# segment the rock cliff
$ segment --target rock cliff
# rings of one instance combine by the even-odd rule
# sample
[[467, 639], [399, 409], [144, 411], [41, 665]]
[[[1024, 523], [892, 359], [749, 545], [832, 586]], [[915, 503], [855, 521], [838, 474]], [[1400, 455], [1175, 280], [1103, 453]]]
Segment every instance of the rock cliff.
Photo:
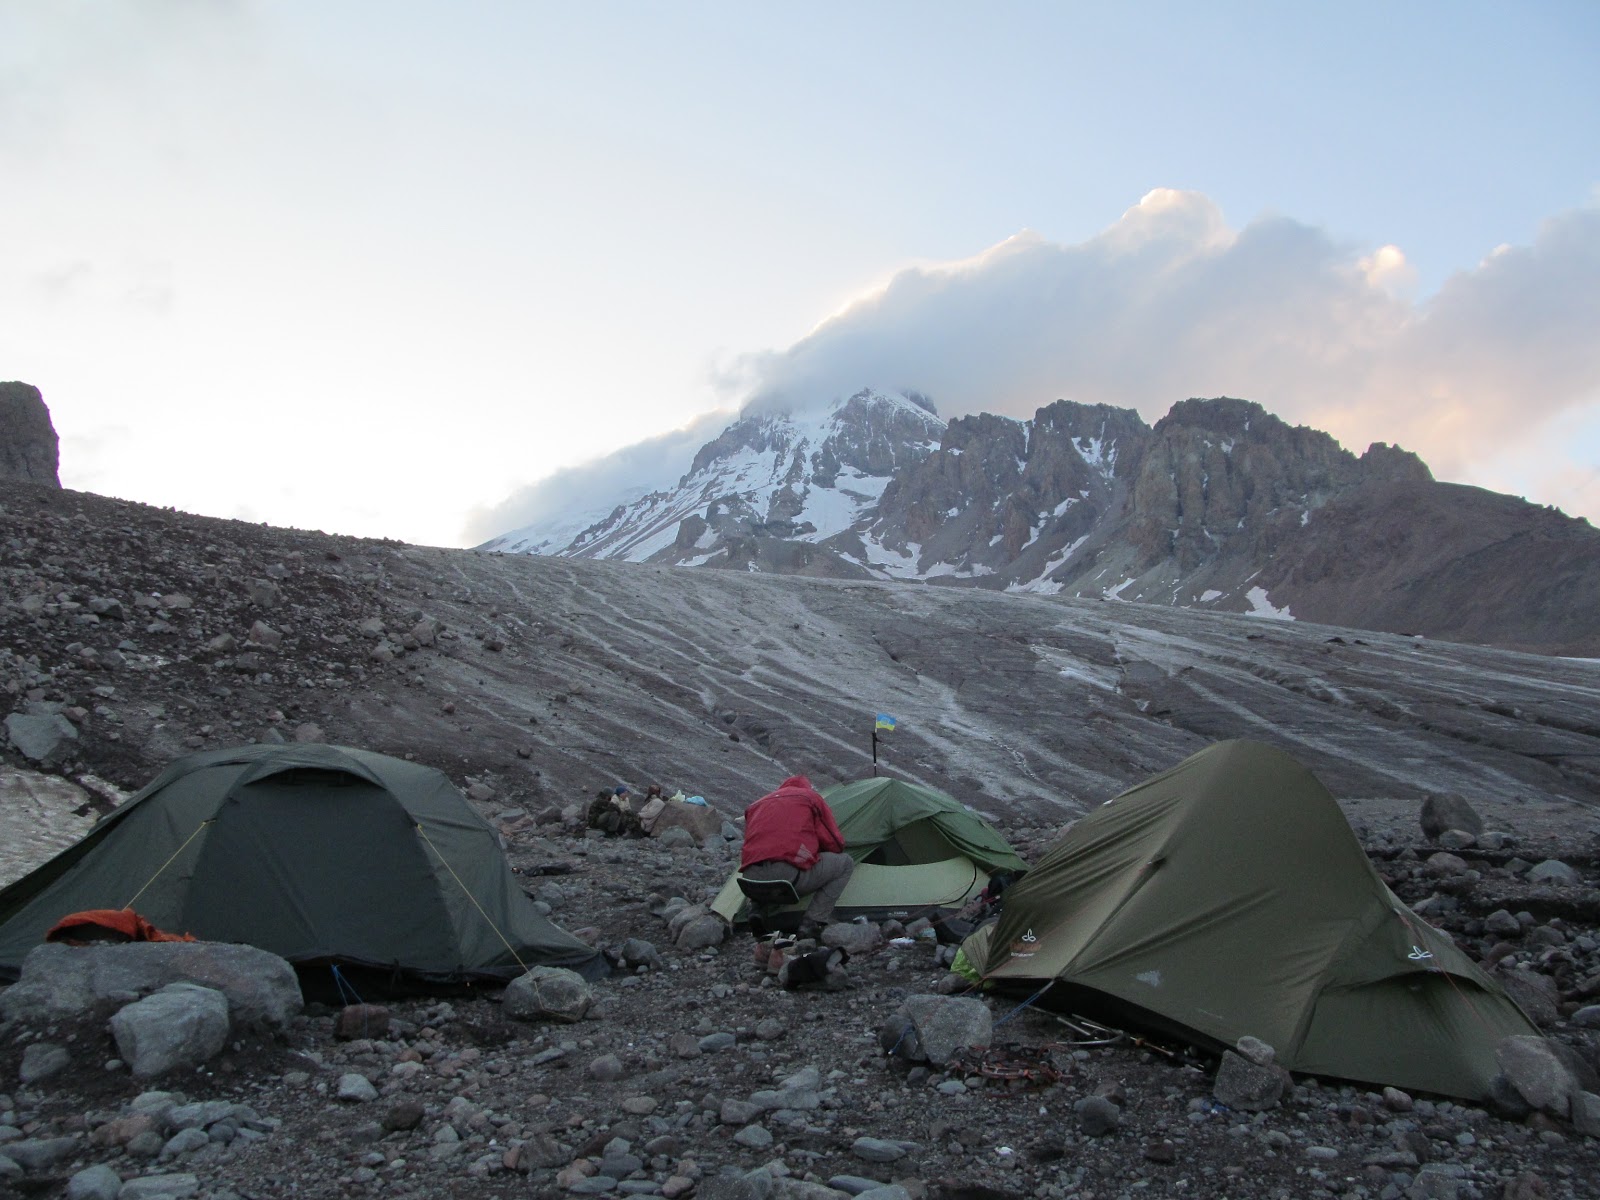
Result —
[[29, 384], [14, 382], [0, 382], [0, 478], [59, 488], [59, 440], [39, 389]]

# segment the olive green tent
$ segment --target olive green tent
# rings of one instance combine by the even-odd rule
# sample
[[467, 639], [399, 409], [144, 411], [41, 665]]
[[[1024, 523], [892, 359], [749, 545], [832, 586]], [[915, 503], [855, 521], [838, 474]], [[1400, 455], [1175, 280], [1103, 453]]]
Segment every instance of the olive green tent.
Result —
[[354, 748], [299, 744], [244, 747], [185, 756], [92, 828], [83, 839], [0, 893], [0, 978], [16, 978], [23, 958], [59, 918], [79, 910], [132, 908], [160, 928], [206, 940], [248, 943], [302, 966], [327, 963], [380, 970], [402, 982], [507, 981], [533, 965], [560, 965], [592, 975], [605, 972], [603, 956], [543, 918], [520, 887], [500, 849], [497, 836], [442, 773], [430, 768]]
[[1537, 1032], [1518, 1007], [1444, 935], [1409, 911], [1378, 878], [1333, 797], [1291, 756], [1264, 745], [1234, 740], [1215, 745], [1114, 799], [1071, 827], [1027, 876], [1008, 891], [1000, 920], [967, 940], [962, 952], [985, 981], [1032, 990], [1054, 980], [1042, 999], [1115, 1024], [1173, 1031], [1216, 1049], [1251, 1034], [1276, 1047], [1279, 1063], [1296, 1071], [1482, 1100], [1497, 1072], [1493, 1049], [1503, 1037]]
[[[983, 818], [938, 789], [888, 778], [870, 778], [822, 790], [857, 867], [834, 910], [840, 920], [857, 916], [905, 918], [959, 907], [983, 891], [994, 872], [1023, 873], [1028, 866]], [[746, 901], [732, 876], [712, 904], [713, 909], [731, 922], [740, 919]], [[791, 913], [797, 920], [804, 903]]]

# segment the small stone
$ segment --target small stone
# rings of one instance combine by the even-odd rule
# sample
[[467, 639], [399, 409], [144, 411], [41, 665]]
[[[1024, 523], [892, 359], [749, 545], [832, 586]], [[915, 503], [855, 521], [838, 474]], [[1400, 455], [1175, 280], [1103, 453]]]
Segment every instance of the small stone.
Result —
[[31, 1084], [53, 1076], [67, 1067], [71, 1061], [68, 1051], [62, 1047], [48, 1042], [35, 1042], [28, 1045], [24, 1050], [19, 1070], [19, 1079], [24, 1084]]
[[424, 1106], [419, 1102], [412, 1100], [401, 1100], [392, 1105], [385, 1114], [382, 1121], [384, 1129], [390, 1131], [401, 1131], [415, 1129], [421, 1122], [425, 1114]]
[[1414, 1105], [1413, 1098], [1403, 1090], [1387, 1085], [1383, 1090], [1382, 1094], [1384, 1106], [1391, 1111], [1401, 1113], [1412, 1112]]
[[857, 1157], [869, 1162], [886, 1163], [897, 1161], [906, 1155], [906, 1149], [898, 1143], [872, 1137], [863, 1136], [856, 1139], [851, 1146], [851, 1152]]
[[772, 1145], [774, 1139], [772, 1134], [761, 1125], [745, 1125], [733, 1138], [735, 1143], [750, 1149], [764, 1149]]
[[1516, 938], [1522, 935], [1522, 926], [1515, 916], [1505, 909], [1498, 909], [1483, 920], [1485, 933], [1502, 938]]
[[363, 1103], [377, 1099], [378, 1094], [374, 1086], [365, 1076], [358, 1073], [347, 1073], [340, 1076], [337, 1087], [336, 1098], [341, 1101], [357, 1103]]
[[1259, 1066], [1268, 1066], [1274, 1063], [1276, 1053], [1275, 1048], [1258, 1038], [1246, 1034], [1237, 1040], [1235, 1048], [1240, 1055]]
[[611, 1082], [621, 1079], [626, 1074], [626, 1070], [618, 1057], [614, 1054], [606, 1054], [591, 1061], [588, 1067], [589, 1076], [599, 1082]]
[[1117, 1130], [1121, 1120], [1121, 1110], [1105, 1096], [1089, 1096], [1078, 1101], [1073, 1105], [1082, 1131], [1090, 1137], [1100, 1137]]

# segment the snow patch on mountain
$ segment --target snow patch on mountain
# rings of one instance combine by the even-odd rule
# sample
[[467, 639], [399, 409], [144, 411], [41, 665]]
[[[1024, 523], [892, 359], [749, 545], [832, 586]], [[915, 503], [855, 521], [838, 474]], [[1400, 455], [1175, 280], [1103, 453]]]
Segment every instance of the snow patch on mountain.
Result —
[[[616, 491], [555, 523], [515, 530], [484, 545], [486, 550], [705, 565], [731, 554], [730, 542], [742, 538], [773, 538], [813, 544], [866, 528], [896, 470], [937, 450], [944, 423], [922, 403], [903, 395], [866, 389], [821, 411], [744, 417], [731, 425], [665, 479], [619, 484]], [[909, 564], [897, 553], [895, 568], [879, 567], [883, 578], [916, 576], [914, 557]], [[879, 548], [868, 546], [869, 564]]]

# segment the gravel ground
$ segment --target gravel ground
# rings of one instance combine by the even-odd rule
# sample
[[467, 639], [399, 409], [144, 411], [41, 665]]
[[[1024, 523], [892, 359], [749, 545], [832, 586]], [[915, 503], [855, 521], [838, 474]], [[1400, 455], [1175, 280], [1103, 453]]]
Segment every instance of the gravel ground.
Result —
[[[68, 1048], [72, 1063], [60, 1074], [0, 1098], [0, 1121], [28, 1139], [85, 1134], [75, 1152], [25, 1180], [27, 1194], [60, 1194], [71, 1175], [98, 1161], [124, 1177], [167, 1176], [142, 1186], [211, 1197], [652, 1195], [753, 1196], [765, 1193], [739, 1174], [765, 1166], [766, 1194], [818, 1197], [896, 1182], [912, 1197], [1332, 1196], [1600, 1196], [1600, 1144], [1540, 1116], [1514, 1123], [1470, 1106], [1302, 1077], [1277, 1108], [1257, 1114], [1228, 1111], [1212, 1098], [1215, 1061], [1128, 1038], [1089, 1046], [1053, 1013], [992, 997], [996, 1041], [1042, 1050], [1062, 1078], [1043, 1087], [932, 1070], [885, 1057], [877, 1033], [905, 996], [932, 991], [947, 976], [930, 945], [886, 946], [851, 959], [847, 989], [784, 991], [758, 962], [748, 934], [700, 951], [674, 948], [659, 914], [671, 896], [702, 900], [732, 868], [732, 849], [666, 849], [653, 842], [598, 840], [517, 823], [510, 826], [512, 861], [559, 920], [611, 948], [632, 937], [655, 943], [660, 965], [598, 982], [588, 1016], [573, 1025], [509, 1020], [494, 994], [396, 1001], [355, 1040], [336, 1036], [337, 1010], [313, 1005], [283, 1041], [237, 1043], [203, 1070], [159, 1085], [189, 1102], [219, 1100], [242, 1106], [201, 1134], [162, 1124], [142, 1143], [127, 1141], [134, 1109], [172, 1110], [108, 1061], [116, 1053], [102, 1025], [0, 1033], [0, 1080], [15, 1081], [24, 1046], [39, 1036]], [[1559, 932], [1559, 946], [1528, 936], [1502, 958], [1550, 981], [1555, 1006], [1546, 1031], [1595, 1058], [1592, 1034], [1570, 1024], [1585, 985], [1600, 990], [1594, 920], [1577, 917], [1597, 893], [1585, 813], [1553, 814], [1515, 846], [1524, 859], [1560, 850], [1584, 872], [1584, 886], [1550, 890], [1519, 881], [1517, 861], [1476, 857], [1475, 878], [1439, 876], [1416, 832], [1415, 804], [1359, 801], [1348, 806], [1377, 863], [1399, 892], [1481, 955], [1497, 940], [1484, 935], [1482, 905], [1516, 895], [1542, 909], [1537, 927]], [[374, 1085], [370, 1099], [337, 1098], [352, 1073]], [[1036, 853], [1048, 831], [1021, 830], [1022, 849]]]

